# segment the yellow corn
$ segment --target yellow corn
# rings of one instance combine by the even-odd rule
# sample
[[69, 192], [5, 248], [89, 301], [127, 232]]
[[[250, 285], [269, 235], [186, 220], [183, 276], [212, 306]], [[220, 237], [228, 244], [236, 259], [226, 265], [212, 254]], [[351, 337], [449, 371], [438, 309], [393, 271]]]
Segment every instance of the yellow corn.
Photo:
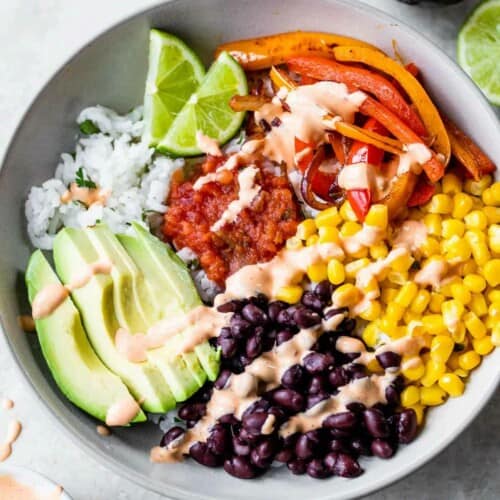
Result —
[[460, 283], [452, 283], [451, 286], [451, 294], [454, 299], [460, 302], [466, 306], [471, 301], [472, 295], [468, 288], [464, 284]]
[[386, 205], [380, 204], [373, 204], [370, 208], [364, 222], [370, 226], [375, 226], [382, 229], [386, 228], [388, 224], [388, 210]]
[[455, 299], [450, 300], [446, 301], [442, 304], [442, 311], [443, 321], [449, 331], [453, 331], [459, 321], [464, 313], [464, 305]]
[[469, 372], [466, 370], [459, 368], [452, 372], [457, 376], [461, 378], [466, 378], [469, 376]]
[[492, 179], [490, 175], [484, 175], [477, 181], [471, 179], [467, 179], [464, 184], [464, 191], [465, 191], [475, 196], [481, 196], [484, 190], [488, 188], [492, 184]]
[[500, 320], [500, 302], [494, 302], [489, 305], [488, 310], [488, 315], [491, 317], [496, 319], [497, 321]]
[[400, 272], [392, 271], [394, 272], [389, 272], [387, 279], [389, 282], [400, 286], [405, 284], [408, 280], [408, 272]]
[[314, 219], [306, 219], [297, 225], [296, 236], [302, 240], [305, 240], [316, 233], [316, 225]]
[[425, 371], [425, 366], [420, 357], [417, 356], [409, 358], [403, 358], [401, 365], [401, 372], [403, 376], [410, 380], [414, 381], [420, 379], [424, 375]]
[[340, 286], [336, 289], [332, 295], [332, 302], [335, 307], [349, 307], [353, 306], [359, 302], [362, 298], [360, 290], [351, 284], [347, 283]]
[[484, 336], [483, 338], [477, 339], [472, 339], [472, 345], [475, 352], [482, 356], [489, 354], [493, 350], [495, 346], [492, 342], [491, 336]]
[[450, 238], [454, 236], [462, 237], [465, 231], [465, 224], [461, 220], [455, 219], [448, 219], [442, 222], [442, 231], [441, 236], [445, 238]]
[[477, 266], [474, 260], [472, 259], [467, 260], [467, 261], [460, 263], [457, 270], [461, 276], [467, 276], [467, 275], [475, 273], [477, 270]]
[[458, 193], [454, 195], [453, 202], [453, 206], [452, 217], [458, 219], [464, 218], [467, 213], [472, 209], [473, 205], [473, 201], [472, 197], [464, 193]]
[[276, 297], [277, 300], [280, 300], [290, 304], [297, 303], [301, 299], [303, 291], [302, 287], [297, 285], [295, 286], [287, 286], [283, 287], [277, 292]]
[[445, 214], [450, 214], [453, 209], [453, 200], [449, 195], [445, 194], [435, 194], [432, 198], [429, 204], [428, 210], [430, 213]]
[[420, 319], [421, 315], [417, 313], [415, 313], [409, 309], [407, 309], [404, 314], [403, 316], [403, 320], [406, 325], [408, 325], [413, 322], [421, 320]]
[[455, 344], [451, 337], [443, 335], [437, 335], [432, 340], [430, 353], [431, 355], [431, 359], [442, 363], [446, 363], [453, 351], [454, 345]]
[[500, 253], [500, 225], [496, 224], [492, 224], [488, 229], [488, 244], [490, 248], [491, 251], [496, 253]]
[[388, 250], [387, 246], [383, 243], [379, 243], [381, 244], [374, 245], [370, 247], [369, 251], [371, 258], [375, 260], [385, 258], [388, 254]]
[[306, 241], [306, 246], [312, 246], [316, 245], [319, 241], [319, 236], [316, 234], [312, 234], [314, 235], [309, 236]]
[[484, 277], [488, 283], [492, 287], [497, 287], [500, 283], [500, 259], [492, 259], [485, 264], [483, 269]]
[[371, 299], [378, 298], [380, 295], [380, 291], [377, 279], [373, 277], [372, 277], [365, 283], [362, 284], [364, 285], [360, 288], [364, 294], [369, 294]]
[[465, 339], [466, 331], [465, 324], [461, 321], [457, 323], [457, 324], [453, 329], [450, 335], [454, 342], [459, 343], [459, 344], [463, 343]]
[[401, 320], [403, 316], [406, 308], [400, 305], [395, 302], [392, 302], [387, 305], [385, 317], [392, 323], [396, 324]]
[[410, 268], [414, 261], [414, 260], [409, 253], [406, 253], [398, 257], [391, 262], [391, 269], [392, 269], [397, 272], [402, 273], [406, 271]]
[[431, 295], [430, 292], [424, 289], [420, 289], [417, 293], [411, 304], [410, 308], [413, 313], [420, 314], [424, 312], [428, 305], [431, 299]]
[[425, 415], [425, 407], [421, 404], [416, 404], [409, 407], [408, 408], [414, 410], [416, 415], [418, 425], [421, 426], [423, 423]]
[[446, 327], [444, 323], [443, 318], [441, 314], [432, 314], [428, 315], [424, 315], [422, 318], [422, 321], [425, 331], [432, 335], [438, 335], [446, 332]]
[[500, 303], [500, 290], [499, 290], [492, 289], [488, 291], [487, 296], [489, 303], [498, 302]]
[[374, 348], [378, 342], [379, 330], [377, 326], [374, 322], [370, 322], [365, 328], [362, 334], [362, 338], [365, 343], [368, 347]]
[[345, 273], [347, 278], [355, 278], [359, 271], [365, 267], [370, 264], [370, 260], [367, 258], [362, 258], [364, 259], [360, 259], [354, 260], [345, 265]]
[[472, 350], [459, 355], [459, 365], [462, 369], [470, 371], [477, 367], [481, 361], [481, 357], [478, 353]]
[[487, 227], [488, 221], [487, 216], [482, 211], [478, 210], [473, 210], [464, 217], [465, 223], [467, 229], [477, 229], [482, 231]]
[[334, 227], [338, 225], [342, 222], [342, 217], [338, 211], [337, 207], [331, 207], [324, 210], [317, 215], [315, 219], [315, 223], [317, 228], [326, 227]]
[[327, 268], [327, 264], [321, 262], [313, 264], [308, 267], [306, 272], [310, 280], [317, 283], [324, 280], [328, 278]]
[[453, 397], [457, 397], [463, 394], [465, 387], [463, 382], [456, 374], [452, 373], [446, 373], [440, 377], [438, 383], [439, 387], [445, 391], [449, 395]]
[[437, 385], [433, 385], [429, 387], [422, 387], [420, 391], [420, 395], [421, 403], [425, 406], [436, 406], [441, 404], [445, 401], [446, 397], [446, 392]]
[[337, 228], [332, 226], [323, 226], [318, 229], [318, 243], [340, 243], [340, 237], [339, 232]]
[[464, 315], [463, 321], [466, 327], [472, 337], [477, 339], [482, 338], [486, 335], [486, 327], [484, 324], [474, 312], [469, 312]]
[[358, 232], [362, 229], [362, 227], [359, 223], [352, 221], [345, 221], [340, 228], [340, 234], [345, 237], [347, 237], [352, 236]]
[[444, 240], [446, 249], [445, 254], [447, 260], [452, 261], [452, 263], [464, 262], [468, 260], [471, 256], [472, 250], [469, 244], [466, 239], [454, 236], [447, 240]]
[[359, 315], [362, 319], [369, 321], [373, 321], [380, 317], [382, 312], [382, 308], [380, 302], [375, 300], [369, 302], [368, 307], [362, 311]]
[[388, 287], [384, 287], [381, 292], [381, 299], [383, 303], [388, 304], [393, 301], [398, 293], [398, 291], [396, 288]]
[[476, 274], [469, 274], [464, 277], [463, 282], [466, 287], [473, 293], [479, 293], [483, 291], [486, 287], [486, 282], [484, 278], [480, 275]]
[[443, 178], [441, 182], [442, 188], [443, 193], [448, 194], [454, 194], [462, 192], [462, 183], [458, 176], [451, 173], [447, 173]]
[[340, 208], [340, 212], [339, 212], [342, 218], [346, 221], [354, 221], [354, 222], [358, 220], [357, 217], [350, 204], [349, 201], [345, 201]]
[[446, 369], [445, 363], [432, 359], [426, 362], [425, 369], [425, 374], [421, 378], [419, 382], [422, 386], [426, 387], [430, 387], [437, 382], [440, 376], [445, 373]]
[[458, 352], [453, 352], [449, 358], [446, 364], [450, 371], [453, 371], [460, 368], [459, 361], [460, 353]]
[[429, 310], [433, 313], [440, 313], [442, 304], [445, 300], [445, 298], [442, 294], [435, 292], [431, 292], [430, 300], [429, 305]]
[[500, 347], [500, 324], [496, 323], [493, 327], [491, 333], [491, 341], [494, 346], [499, 347]]
[[328, 278], [331, 283], [335, 285], [339, 285], [345, 281], [345, 272], [344, 267], [342, 263], [336, 259], [333, 259], [328, 262], [327, 268], [327, 272]]
[[488, 203], [495, 206], [500, 206], [500, 182], [496, 182], [489, 188], [490, 190], [493, 203]]
[[296, 236], [293, 236], [288, 239], [286, 243], [286, 248], [290, 250], [297, 250], [303, 247], [302, 240]]
[[401, 405], [404, 407], [409, 407], [419, 403], [420, 399], [420, 392], [418, 388], [414, 385], [409, 385], [402, 391], [400, 396], [401, 400]]
[[472, 295], [472, 299], [468, 307], [478, 316], [481, 317], [488, 313], [488, 307], [485, 299], [483, 295], [479, 293]]
[[487, 217], [489, 225], [490, 224], [496, 224], [500, 223], [500, 208], [498, 207], [486, 206], [487, 207], [483, 207], [483, 211]]
[[439, 242], [431, 236], [427, 236], [422, 244], [419, 249], [423, 256], [427, 257], [427, 258], [432, 256], [441, 254], [441, 250]]
[[418, 286], [413, 282], [406, 282], [400, 289], [394, 300], [397, 305], [404, 307], [408, 307], [416, 296], [418, 292]]
[[428, 234], [437, 236], [441, 236], [442, 226], [442, 219], [440, 214], [429, 213], [424, 216], [423, 221], [427, 229]]

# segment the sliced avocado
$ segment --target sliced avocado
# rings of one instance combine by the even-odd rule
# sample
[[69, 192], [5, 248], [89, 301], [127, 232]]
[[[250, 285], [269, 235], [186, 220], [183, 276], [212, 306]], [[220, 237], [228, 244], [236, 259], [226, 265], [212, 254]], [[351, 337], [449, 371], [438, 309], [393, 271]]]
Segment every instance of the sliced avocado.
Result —
[[[151, 362], [132, 363], [116, 350], [114, 338], [119, 326], [115, 313], [113, 294], [113, 280], [110, 274], [95, 274], [85, 286], [72, 290], [72, 297], [79, 310], [90, 341], [95, 351], [106, 366], [122, 379], [136, 399], [146, 411], [154, 413], [163, 413], [175, 407], [176, 401], [160, 371]], [[92, 245], [85, 231], [77, 229], [65, 228], [58, 233], [54, 241], [54, 259], [57, 272], [64, 284], [70, 283], [83, 269], [99, 260], [100, 256]], [[127, 281], [123, 279], [117, 283], [116, 290], [120, 294], [119, 285]]]
[[[156, 285], [155, 295], [160, 299], [160, 303], [172, 302], [172, 297], [177, 297], [178, 307], [183, 312], [187, 312], [202, 303], [189, 273], [184, 263], [169, 246], [155, 237], [148, 231], [138, 224], [133, 223], [136, 239], [140, 243], [139, 247], [145, 249], [140, 253], [145, 257], [141, 259], [138, 255], [137, 264], [139, 260], [147, 261], [149, 266], [153, 267], [155, 279], [150, 281]], [[220, 352], [210, 346], [207, 341], [195, 347], [195, 352], [201, 364], [209, 379], [213, 381], [217, 378], [220, 364]], [[183, 335], [189, 335], [187, 331]]]
[[[101, 421], [105, 421], [108, 410], [113, 405], [131, 397], [124, 383], [102, 363], [91, 347], [81, 322], [79, 313], [69, 296], [49, 316], [35, 321], [37, 332], [44, 357], [57, 384], [66, 397], [77, 406]], [[41, 251], [36, 250], [31, 257], [26, 272], [26, 280], [30, 304], [38, 293], [48, 285], [60, 283], [55, 273]], [[147, 419], [141, 410], [132, 422], [142, 422]]]

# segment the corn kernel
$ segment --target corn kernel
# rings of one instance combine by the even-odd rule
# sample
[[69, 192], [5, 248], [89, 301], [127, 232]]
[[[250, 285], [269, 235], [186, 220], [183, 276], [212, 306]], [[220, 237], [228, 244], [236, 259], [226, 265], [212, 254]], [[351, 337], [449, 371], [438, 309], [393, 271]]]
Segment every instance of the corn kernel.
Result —
[[450, 336], [455, 343], [461, 344], [464, 342], [466, 334], [466, 329], [465, 324], [461, 321], [459, 321], [453, 329], [451, 333], [450, 332]]
[[481, 276], [477, 274], [470, 274], [464, 277], [463, 282], [467, 289], [474, 293], [479, 293], [483, 291], [486, 287], [486, 283], [485, 279]]
[[458, 219], [464, 218], [467, 213], [472, 209], [473, 205], [473, 199], [468, 195], [464, 193], [458, 193], [454, 195], [453, 202], [453, 206], [452, 217]]
[[286, 248], [290, 250], [297, 250], [303, 247], [302, 240], [296, 236], [289, 237], [286, 243]]
[[443, 335], [438, 335], [433, 338], [431, 345], [431, 349], [430, 352], [432, 360], [441, 362], [442, 364], [446, 363], [453, 351], [454, 345], [455, 344], [451, 337]]
[[370, 208], [364, 222], [370, 226], [375, 226], [382, 229], [386, 228], [388, 224], [388, 209], [386, 205], [382, 204], [373, 204]]
[[345, 265], [345, 273], [347, 278], [355, 278], [359, 271], [365, 267], [370, 264], [370, 260], [367, 258], [362, 258], [364, 259], [360, 259], [354, 260]]
[[425, 368], [425, 373], [418, 382], [424, 387], [429, 387], [435, 384], [438, 380], [440, 376], [446, 372], [446, 367], [445, 363], [432, 359], [431, 359], [426, 362]]
[[424, 312], [429, 303], [431, 298], [431, 293], [424, 289], [420, 289], [417, 293], [411, 304], [410, 308], [413, 313], [420, 314]]
[[339, 285], [345, 281], [345, 272], [344, 267], [342, 263], [336, 259], [333, 259], [328, 262], [327, 268], [327, 272], [328, 278], [331, 283], [335, 285]]
[[478, 210], [474, 210], [467, 214], [464, 218], [467, 229], [477, 229], [482, 231], [487, 227], [488, 221], [487, 216], [482, 211]]
[[392, 322], [396, 325], [402, 318], [404, 314], [405, 310], [405, 308], [395, 302], [392, 302], [387, 305], [385, 317], [391, 322]]
[[457, 376], [461, 378], [467, 378], [469, 374], [470, 373], [466, 370], [459, 368], [452, 372]]
[[460, 354], [459, 352], [453, 352], [449, 358], [446, 364], [450, 371], [453, 371], [459, 368], [460, 368], [459, 362]]
[[340, 286], [336, 289], [332, 295], [332, 302], [335, 307], [349, 307], [353, 306], [359, 302], [362, 298], [360, 290], [351, 284], [347, 283]]
[[491, 251], [496, 253], [500, 253], [500, 225], [496, 224], [492, 224], [488, 229], [488, 244], [490, 248]]
[[276, 295], [276, 299], [291, 304], [297, 303], [302, 297], [303, 290], [301, 286], [295, 285], [297, 286], [287, 286], [283, 287], [278, 291]]
[[431, 292], [429, 306], [429, 310], [433, 313], [440, 313], [442, 304], [445, 300], [445, 298], [442, 294], [435, 292]]
[[398, 290], [395, 288], [388, 287], [384, 287], [381, 292], [381, 299], [383, 303], [388, 304], [393, 301], [397, 294], [398, 294]]
[[340, 210], [340, 212], [339, 212], [342, 218], [346, 221], [352, 221], [354, 222], [358, 220], [358, 219], [349, 202], [350, 201], [346, 201], [341, 205]]
[[339, 232], [337, 228], [332, 226], [323, 226], [318, 229], [318, 243], [340, 243], [340, 237]]
[[403, 358], [401, 366], [401, 373], [409, 380], [414, 381], [420, 379], [424, 375], [425, 371], [425, 366], [419, 356], [415, 356], [408, 358]]
[[492, 302], [488, 308], [488, 315], [491, 317], [496, 319], [497, 321], [500, 320], [500, 302]]
[[485, 264], [483, 269], [484, 277], [488, 283], [492, 287], [497, 287], [500, 283], [500, 259], [492, 259]]
[[460, 368], [470, 371], [477, 367], [481, 361], [481, 357], [478, 353], [473, 350], [464, 353], [459, 356], [459, 364]]
[[464, 191], [465, 191], [476, 196], [481, 196], [484, 190], [488, 188], [492, 184], [492, 179], [490, 175], [484, 175], [477, 181], [471, 179], [467, 179], [464, 184]]
[[485, 298], [483, 294], [477, 293], [479, 294], [473, 294], [471, 301], [469, 305], [470, 310], [480, 317], [485, 316], [488, 312], [488, 307]]
[[442, 231], [441, 236], [445, 238], [450, 238], [454, 236], [462, 237], [465, 231], [465, 224], [461, 220], [455, 219], [447, 219], [442, 222]]
[[486, 327], [484, 324], [474, 312], [469, 312], [464, 315], [463, 321], [466, 327], [472, 337], [478, 339], [484, 337], [486, 334]]
[[393, 271], [388, 273], [387, 279], [390, 283], [395, 284], [401, 286], [408, 282], [408, 272], [399, 272]]
[[406, 325], [408, 325], [413, 322], [416, 322], [420, 320], [420, 314], [415, 313], [409, 309], [407, 309], [404, 314], [403, 316], [403, 320]]
[[337, 207], [331, 207], [324, 210], [317, 215], [315, 219], [315, 223], [317, 228], [326, 227], [334, 227], [342, 222], [342, 217], [338, 211]]
[[456, 374], [452, 373], [446, 373], [440, 377], [438, 383], [439, 387], [442, 389], [452, 397], [457, 397], [463, 394], [465, 387], [463, 382]]
[[436, 406], [442, 404], [446, 398], [446, 392], [437, 385], [433, 385], [429, 387], [422, 387], [420, 390], [420, 395], [421, 403], [425, 406]]
[[445, 297], [452, 298], [452, 285], [462, 282], [458, 276], [453, 276], [448, 279], [447, 280], [445, 285], [441, 285], [439, 290], [441, 294], [445, 296]]
[[380, 302], [375, 300], [369, 302], [369, 306], [359, 313], [359, 316], [363, 319], [369, 321], [373, 321], [380, 317], [382, 312], [382, 308]]
[[413, 409], [416, 415], [417, 421], [417, 425], [422, 425], [424, 420], [425, 414], [425, 407], [421, 404], [416, 404], [409, 407], [407, 408], [412, 409]]
[[490, 303], [497, 302], [499, 302], [500, 304], [500, 289], [489, 289], [487, 292], [487, 298]]
[[418, 286], [413, 282], [406, 282], [400, 289], [397, 295], [394, 300], [397, 305], [404, 307], [408, 307], [416, 296], [418, 291]]
[[319, 241], [319, 236], [316, 234], [312, 234], [314, 235], [309, 236], [306, 241], [306, 246], [312, 246], [316, 245]]
[[400, 396], [401, 400], [401, 405], [404, 407], [409, 407], [419, 403], [420, 399], [420, 392], [418, 388], [414, 385], [409, 385], [402, 391]]
[[486, 243], [484, 242], [479, 242], [476, 244], [471, 246], [473, 258], [478, 266], [484, 266], [489, 261], [491, 257], [490, 252]]
[[446, 259], [453, 263], [464, 262], [471, 258], [472, 250], [466, 239], [454, 236], [447, 240], [443, 240], [447, 244], [445, 252], [446, 252]]
[[430, 213], [443, 214], [450, 214], [453, 209], [453, 201], [451, 197], [446, 194], [435, 194], [432, 198], [430, 202], [428, 210]]
[[409, 253], [406, 253], [394, 259], [391, 263], [391, 267], [394, 271], [402, 273], [406, 271], [410, 268], [414, 261], [414, 260]]
[[362, 334], [362, 338], [367, 346], [373, 348], [377, 345], [379, 336], [379, 330], [377, 326], [374, 322], [370, 322], [365, 328]]
[[486, 336], [479, 339], [472, 339], [472, 345], [475, 352], [482, 356], [489, 354], [493, 350], [495, 346], [492, 342], [491, 336]]
[[491, 333], [491, 341], [494, 346], [499, 347], [500, 347], [500, 324], [496, 323], [493, 327]]
[[444, 323], [442, 315], [438, 314], [432, 314], [428, 315], [423, 315], [422, 320], [423, 326], [426, 332], [432, 335], [438, 335], [446, 332], [446, 327]]
[[488, 188], [490, 189], [493, 202], [492, 205], [496, 206], [500, 206], [500, 182], [496, 182], [490, 186], [492, 187]]
[[297, 225], [296, 236], [302, 240], [307, 240], [308, 238], [316, 233], [316, 225], [314, 219], [306, 219]]
[[482, 200], [485, 205], [494, 205], [495, 202], [492, 190], [489, 188], [488, 188], [484, 190], [481, 196]]
[[422, 255], [428, 258], [434, 255], [441, 255], [441, 250], [439, 242], [434, 238], [430, 236], [427, 236], [424, 241], [419, 248]]
[[353, 236], [354, 235], [362, 229], [362, 227], [359, 223], [352, 221], [345, 221], [340, 228], [340, 234], [345, 237]]
[[489, 225], [490, 224], [496, 224], [500, 223], [500, 207], [485, 206], [484, 208], [483, 206], [483, 211], [487, 217]]
[[427, 229], [427, 233], [431, 235], [440, 236], [442, 229], [442, 217], [438, 214], [429, 213], [424, 216], [423, 221]]
[[388, 250], [387, 246], [383, 243], [379, 243], [381, 244], [374, 245], [370, 247], [369, 252], [371, 257], [376, 260], [379, 259], [385, 258], [388, 254]]
[[327, 269], [327, 264], [321, 262], [313, 264], [308, 267], [306, 272], [310, 280], [317, 283], [324, 280], [328, 278]]
[[474, 260], [470, 259], [466, 261], [459, 264], [458, 269], [457, 268], [458, 272], [461, 276], [467, 276], [467, 275], [475, 273], [477, 270], [477, 266]]
[[451, 286], [451, 293], [453, 298], [458, 301], [465, 305], [469, 304], [471, 300], [472, 296], [469, 290], [464, 284], [460, 283], [452, 283]]
[[462, 192], [462, 183], [458, 176], [451, 173], [447, 173], [443, 178], [441, 182], [442, 188], [443, 193], [448, 194], [454, 194]]
[[358, 251], [352, 252], [348, 252], [350, 251], [346, 250], [346, 253], [350, 256], [355, 259], [365, 258], [368, 257], [368, 248], [366, 247], [362, 247], [357, 250]]

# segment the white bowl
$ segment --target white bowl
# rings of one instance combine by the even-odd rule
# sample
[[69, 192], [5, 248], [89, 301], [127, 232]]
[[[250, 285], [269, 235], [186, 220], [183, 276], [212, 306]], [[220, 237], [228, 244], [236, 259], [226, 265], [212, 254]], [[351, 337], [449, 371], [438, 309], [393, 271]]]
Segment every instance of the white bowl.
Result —
[[145, 487], [173, 498], [255, 499], [271, 497], [275, 500], [351, 498], [366, 494], [397, 480], [424, 464], [455, 439], [474, 418], [492, 395], [500, 378], [500, 351], [491, 354], [471, 377], [465, 395], [429, 412], [426, 426], [416, 441], [409, 446], [403, 446], [392, 460], [368, 460], [364, 462], [366, 473], [353, 481], [336, 478], [322, 481], [292, 475], [285, 470], [276, 470], [258, 480], [242, 482], [218, 470], [204, 468], [190, 461], [177, 465], [154, 465], [149, 462], [148, 449], [159, 441], [161, 434], [154, 425], [146, 425], [117, 431], [109, 438], [101, 439], [95, 431], [95, 422], [65, 400], [53, 383], [34, 339], [21, 333], [15, 318], [27, 309], [22, 277], [30, 251], [24, 228], [23, 203], [29, 187], [51, 177], [60, 152], [71, 150], [75, 135], [74, 121], [79, 109], [98, 102], [124, 112], [141, 102], [147, 62], [148, 28], [157, 27], [178, 34], [194, 47], [209, 64], [215, 46], [224, 41], [297, 29], [334, 32], [364, 39], [392, 54], [392, 41], [397, 40], [399, 52], [409, 61], [413, 61], [421, 68], [426, 86], [441, 109], [470, 134], [493, 159], [500, 158], [500, 130], [498, 120], [480, 92], [462, 71], [438, 48], [407, 26], [367, 6], [338, 0], [295, 0], [289, 3], [278, 0], [175, 0], [139, 14], [107, 31], [81, 50], [54, 76], [37, 97], [23, 119], [8, 150], [0, 177], [0, 299], [1, 321], [15, 359], [41, 399], [63, 428], [77, 440], [80, 446], [104, 464]]

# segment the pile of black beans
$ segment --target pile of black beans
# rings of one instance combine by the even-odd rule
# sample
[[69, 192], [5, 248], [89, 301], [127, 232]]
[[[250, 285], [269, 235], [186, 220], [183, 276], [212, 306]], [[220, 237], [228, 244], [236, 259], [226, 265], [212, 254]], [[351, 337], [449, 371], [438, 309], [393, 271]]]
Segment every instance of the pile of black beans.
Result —
[[[232, 414], [222, 416], [212, 428], [207, 441], [194, 443], [189, 450], [191, 457], [201, 464], [210, 467], [223, 467], [227, 473], [242, 479], [254, 478], [269, 470], [273, 462], [284, 462], [293, 474], [306, 474], [315, 478], [326, 478], [332, 476], [355, 477], [363, 473], [357, 459], [362, 455], [389, 458], [395, 453], [400, 443], [409, 443], [415, 438], [417, 430], [416, 416], [413, 410], [398, 411], [399, 397], [403, 384], [401, 378], [396, 378], [386, 391], [387, 404], [366, 408], [362, 403], [351, 403], [345, 412], [331, 415], [324, 420], [321, 428], [304, 433], [296, 433], [285, 438], [278, 436], [278, 429], [293, 415], [306, 410], [337, 393], [339, 388], [355, 379], [369, 376], [364, 365], [354, 363], [358, 354], [340, 353], [335, 348], [337, 338], [342, 335], [352, 335], [356, 321], [346, 318], [335, 331], [325, 332], [300, 364], [292, 366], [283, 374], [280, 386], [266, 393], [245, 411], [240, 420]], [[214, 341], [222, 350], [222, 370], [214, 384], [207, 384], [179, 409], [178, 416], [191, 428], [203, 415], [213, 390], [223, 389], [231, 373], [239, 374], [256, 357], [291, 338], [302, 328], [309, 328], [319, 323], [324, 317], [324, 311], [331, 303], [332, 285], [323, 281], [312, 291], [305, 291], [299, 304], [291, 305], [277, 301], [270, 302], [262, 295], [244, 300], [232, 301], [219, 307], [221, 311], [232, 313], [230, 324]], [[387, 352], [378, 356], [379, 364], [385, 369], [397, 368], [401, 361], [397, 353]], [[165, 434], [160, 444], [166, 446], [185, 432], [181, 426], [174, 426]], [[274, 431], [270, 434], [264, 434], [261, 428], [269, 415], [275, 415]], [[328, 312], [328, 317], [342, 311]]]

